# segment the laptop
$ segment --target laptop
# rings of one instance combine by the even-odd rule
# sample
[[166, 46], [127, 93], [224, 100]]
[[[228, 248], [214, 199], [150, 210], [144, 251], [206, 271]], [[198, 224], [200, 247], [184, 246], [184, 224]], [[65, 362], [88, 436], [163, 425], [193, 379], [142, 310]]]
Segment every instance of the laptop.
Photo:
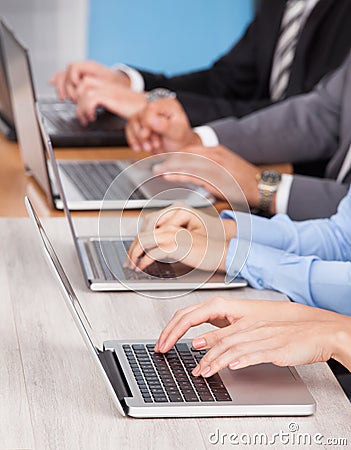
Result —
[[[48, 144], [48, 153], [62, 203], [82, 269], [84, 278], [87, 285], [92, 291], [122, 291], [126, 290], [143, 291], [159, 291], [167, 289], [176, 291], [183, 290], [208, 289], [229, 289], [247, 286], [247, 281], [239, 277], [228, 277], [223, 273], [217, 272], [213, 274], [205, 271], [192, 269], [180, 262], [162, 262], [156, 261], [143, 271], [138, 272], [124, 267], [129, 248], [135, 238], [135, 234], [128, 237], [122, 235], [118, 230], [121, 218], [110, 215], [104, 216], [100, 213], [98, 231], [96, 235], [79, 236], [73, 222], [66, 198], [66, 194], [62, 185], [59, 168], [56, 162], [52, 147]], [[250, 229], [250, 217], [241, 216], [240, 229]], [[247, 253], [238, 245], [237, 254], [244, 264]], [[112, 235], [112, 230], [116, 230], [116, 234]], [[247, 219], [247, 224], [243, 222]]]
[[[1, 39], [0, 40], [0, 130], [8, 139], [12, 141], [16, 141], [16, 134], [14, 118], [10, 97], [9, 90], [7, 75], [5, 67], [4, 58]], [[0, 37], [1, 35], [1, 30], [2, 24], [0, 20]]]
[[[135, 162], [122, 160], [106, 161], [95, 161], [60, 161], [59, 164], [62, 181], [69, 205], [72, 210], [98, 210], [102, 208], [111, 209], [153, 207], [164, 207], [177, 200], [181, 200], [193, 206], [208, 206], [209, 201], [213, 202], [215, 198], [203, 189], [189, 184], [171, 183], [166, 181], [161, 177], [155, 178], [152, 174], [152, 164], [146, 161], [140, 161], [134, 166]], [[43, 117], [35, 101], [31, 87], [31, 79], [29, 61], [23, 48], [8, 29], [3, 24], [2, 29], [2, 40], [7, 67], [18, 138], [23, 161], [27, 172], [34, 177], [46, 194], [50, 204], [62, 210], [62, 204], [51, 175], [51, 169], [48, 164], [45, 145], [51, 145], [47, 131], [42, 122]], [[109, 195], [105, 199], [107, 190]]]
[[[124, 119], [99, 108], [98, 111], [98, 117], [96, 121], [85, 127], [80, 124], [75, 112], [76, 106], [71, 102], [62, 102], [52, 99], [48, 99], [39, 101], [39, 107], [47, 122], [48, 130], [54, 146], [61, 147], [118, 146], [127, 146], [124, 130], [125, 123]], [[17, 58], [25, 59], [30, 69], [30, 60], [28, 50], [15, 38], [14, 34], [3, 20], [1, 20], [0, 29], [0, 41], [10, 39], [15, 40], [22, 52], [7, 52], [7, 58], [3, 61], [5, 65]], [[29, 70], [29, 76], [18, 71], [17, 76], [24, 89], [29, 89], [34, 99], [35, 93], [31, 70]], [[16, 61], [19, 64], [24, 62]]]
[[262, 364], [235, 371], [224, 369], [210, 378], [192, 377], [191, 372], [206, 351], [197, 351], [192, 348], [190, 340], [181, 340], [166, 355], [154, 353], [155, 340], [114, 340], [104, 341], [102, 351], [96, 346], [90, 332], [91, 326], [41, 223], [31, 205], [27, 197], [25, 201], [30, 216], [36, 228], [45, 257], [61, 288], [67, 306], [75, 322], [104, 381], [118, 411], [122, 415], [127, 415], [138, 418], [161, 417], [266, 416], [302, 416], [314, 414], [316, 406], [314, 400], [294, 368], [290, 367], [280, 367], [269, 364]]

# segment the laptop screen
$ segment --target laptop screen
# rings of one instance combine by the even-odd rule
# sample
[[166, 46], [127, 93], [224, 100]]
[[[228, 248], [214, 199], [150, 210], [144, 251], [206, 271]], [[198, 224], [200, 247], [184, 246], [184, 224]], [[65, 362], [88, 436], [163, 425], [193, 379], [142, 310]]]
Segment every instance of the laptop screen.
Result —
[[10, 97], [8, 81], [6, 72], [5, 65], [3, 50], [2, 46], [3, 46], [1, 38], [2, 34], [2, 28], [3, 24], [0, 20], [0, 118], [8, 125], [12, 128], [14, 128], [14, 117], [12, 109], [11, 101]]
[[18, 139], [22, 157], [24, 164], [29, 173], [35, 178], [47, 195], [52, 205], [52, 194], [42, 141], [35, 111], [35, 99], [30, 66], [27, 50], [25, 49], [15, 37], [12, 31], [3, 23], [0, 29], [3, 46], [5, 66], [7, 67], [7, 72], [15, 120]]
[[94, 344], [93, 339], [87, 330], [92, 328], [82, 307], [63, 268], [59, 259], [28, 197], [25, 197], [25, 204], [29, 215], [34, 225], [40, 240], [41, 245], [46, 259], [53, 273], [58, 281], [68, 308], [96, 364], [113, 399], [120, 414], [125, 415], [119, 399], [118, 386], [115, 389], [105, 370], [102, 356], [106, 352], [100, 352]]

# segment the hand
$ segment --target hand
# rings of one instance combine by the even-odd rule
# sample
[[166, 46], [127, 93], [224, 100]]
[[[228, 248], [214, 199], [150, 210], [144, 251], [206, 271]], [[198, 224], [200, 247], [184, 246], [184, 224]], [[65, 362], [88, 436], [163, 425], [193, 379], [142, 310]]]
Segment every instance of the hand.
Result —
[[125, 87], [130, 87], [130, 82], [129, 77], [119, 71], [114, 71], [103, 65], [93, 61], [84, 61], [70, 64], [65, 71], [58, 72], [52, 76], [50, 83], [56, 86], [58, 97], [63, 101], [68, 98], [75, 102], [77, 97], [77, 90], [82, 80], [87, 76], [97, 79], [104, 82], [114, 82]]
[[78, 86], [76, 90], [77, 115], [81, 123], [85, 125], [92, 121], [96, 120], [96, 107], [101, 106], [109, 111], [122, 117], [127, 118], [131, 116], [144, 107], [146, 103], [146, 94], [134, 92], [128, 88], [116, 83], [115, 81], [104, 81], [100, 79], [88, 76], [85, 76]]
[[225, 271], [225, 262], [229, 243], [223, 238], [222, 240], [210, 238], [206, 235], [190, 231], [182, 227], [171, 225], [167, 225], [153, 230], [140, 233], [132, 244], [128, 252], [128, 256], [124, 266], [139, 271], [144, 270], [155, 261], [173, 261], [181, 262], [190, 267], [206, 271], [214, 271], [218, 270]]
[[200, 138], [193, 132], [185, 112], [180, 104], [176, 99], [170, 98], [165, 98], [149, 103], [143, 110], [131, 117], [126, 127], [126, 137], [131, 148], [136, 151], [144, 151], [156, 153], [176, 151], [187, 145], [201, 143]]
[[229, 240], [236, 236], [236, 224], [235, 220], [219, 219], [217, 211], [215, 216], [212, 216], [203, 212], [198, 209], [193, 208], [181, 203], [176, 203], [167, 208], [151, 213], [146, 214], [143, 218], [141, 229], [141, 232], [151, 232], [156, 229], [160, 229], [171, 226], [180, 227], [192, 232], [215, 239], [220, 240], [224, 239]]
[[351, 338], [350, 327], [350, 318], [335, 313], [306, 306], [285, 302], [276, 302], [215, 298], [203, 303], [178, 311], [163, 331], [155, 347], [155, 351], [165, 353], [192, 327], [207, 322], [219, 327], [221, 329], [206, 333], [193, 340], [192, 345], [197, 349], [210, 349], [193, 371], [193, 375], [208, 377], [226, 367], [237, 369], [260, 363], [269, 362], [281, 366], [285, 366], [314, 363], [320, 361], [325, 361], [333, 357], [349, 366], [351, 362], [351, 354], [345, 355], [345, 349], [349, 348]]
[[[259, 192], [257, 186], [257, 175], [260, 172], [258, 168], [223, 146], [220, 145], [215, 147], [191, 146], [182, 149], [183, 156], [175, 156], [170, 158], [166, 158], [163, 162], [155, 166], [153, 170], [156, 175], [161, 174], [165, 174], [165, 180], [176, 182], [191, 182], [204, 187], [210, 192], [218, 198], [228, 201], [240, 201], [243, 193], [250, 206], [255, 207], [259, 207]], [[179, 174], [167, 174], [167, 172], [179, 172]], [[193, 155], [198, 155], [204, 158], [190, 157]], [[240, 186], [242, 192], [239, 192], [238, 186]], [[196, 176], [189, 175], [189, 173], [196, 174]]]

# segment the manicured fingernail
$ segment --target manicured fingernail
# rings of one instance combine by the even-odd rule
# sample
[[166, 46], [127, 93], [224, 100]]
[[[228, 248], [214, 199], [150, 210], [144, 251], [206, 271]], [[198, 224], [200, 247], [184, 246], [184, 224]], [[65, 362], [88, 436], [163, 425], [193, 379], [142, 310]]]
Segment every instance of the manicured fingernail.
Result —
[[192, 341], [193, 348], [200, 349], [206, 346], [206, 340], [203, 338], [197, 338]]
[[202, 370], [201, 374], [204, 378], [205, 377], [210, 373], [211, 369], [211, 367], [209, 366], [207, 367], [206, 367]]
[[239, 361], [237, 360], [238, 361], [234, 361], [230, 363], [228, 367], [229, 367], [229, 369], [233, 370], [239, 365]]
[[198, 376], [200, 373], [201, 369], [200, 365], [198, 365], [193, 369], [192, 373], [194, 376]]

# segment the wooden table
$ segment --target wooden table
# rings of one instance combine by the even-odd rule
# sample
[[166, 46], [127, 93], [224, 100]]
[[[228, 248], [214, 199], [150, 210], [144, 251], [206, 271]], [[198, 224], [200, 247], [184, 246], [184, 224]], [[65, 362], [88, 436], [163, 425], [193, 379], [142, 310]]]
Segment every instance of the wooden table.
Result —
[[[213, 446], [208, 437], [218, 429], [221, 434], [244, 434], [265, 433], [270, 437], [281, 430], [288, 433], [290, 423], [298, 424], [300, 433], [321, 434], [326, 438], [346, 439], [351, 444], [351, 407], [327, 365], [321, 364], [298, 368], [299, 372], [317, 402], [317, 413], [309, 417], [177, 419], [134, 419], [119, 416], [109, 397], [102, 380], [68, 311], [57, 284], [43, 258], [34, 229], [28, 219], [1, 219], [0, 220], [0, 250], [1, 254], [0, 273], [1, 292], [0, 311], [0, 383], [0, 449], [66, 449], [73, 450], [158, 449], [162, 450], [179, 449], [234, 448], [231, 444]], [[106, 339], [132, 339], [155, 338], [175, 310], [221, 292], [195, 292], [183, 297], [165, 300], [145, 297], [134, 293], [92, 293], [86, 288], [65, 220], [61, 218], [44, 219], [44, 224], [93, 328], [92, 332], [99, 345]], [[283, 299], [279, 293], [244, 289], [232, 291], [225, 296]], [[333, 448], [328, 445], [306, 447], [289, 446], [276, 442], [272, 449], [298, 448]], [[261, 446], [241, 446], [235, 448], [265, 448]], [[84, 225], [91, 219], [77, 218]], [[348, 448], [342, 444], [334, 448]]]
[[[298, 424], [300, 433], [322, 434], [325, 438], [345, 439], [351, 443], [351, 410], [349, 402], [325, 363], [297, 369], [317, 401], [317, 411], [314, 416], [301, 418], [155, 419], [139, 420], [119, 416], [62, 299], [57, 285], [43, 259], [32, 225], [24, 218], [0, 218], [0, 281], [1, 285], [0, 308], [0, 353], [2, 357], [0, 367], [0, 449], [88, 449], [192, 449], [215, 448], [209, 441], [209, 436], [218, 430], [222, 435], [236, 433], [243, 437], [263, 432], [269, 437], [276, 433], [289, 431], [289, 423]], [[92, 293], [85, 287], [65, 218], [45, 219], [45, 226], [92, 325], [94, 338], [100, 344], [107, 339], [132, 339], [155, 338], [175, 310], [221, 292], [194, 292], [184, 297], [169, 299], [148, 298], [131, 292], [118, 293]], [[41, 216], [62, 216], [61, 212], [51, 210], [35, 182], [25, 175], [17, 145], [0, 138], [0, 216], [25, 217], [26, 213], [23, 202], [24, 195], [29, 194]], [[101, 149], [79, 150], [57, 150], [58, 158], [129, 158], [134, 155], [127, 149]], [[285, 299], [282, 295], [274, 292], [258, 291], [248, 288], [225, 293], [234, 297]], [[75, 217], [83, 227], [90, 226], [94, 213], [89, 213], [89, 218], [77, 218], [81, 213], [75, 213]], [[274, 449], [297, 448], [275, 442]], [[233, 448], [228, 441], [219, 448]], [[327, 444], [307, 448], [331, 448]], [[344, 442], [333, 448], [345, 448]], [[254, 448], [246, 445], [236, 448]]]
[[[26, 212], [23, 201], [23, 197], [27, 194], [29, 194], [37, 209], [40, 216], [45, 217], [63, 217], [63, 212], [55, 210], [48, 205], [46, 198], [34, 179], [25, 174], [23, 165], [17, 143], [7, 141], [0, 133], [0, 216], [5, 217], [26, 217]], [[54, 152], [58, 159], [137, 159], [149, 155], [146, 153], [135, 153], [131, 149], [118, 147], [114, 148], [104, 147], [106, 148], [76, 149], [78, 148], [59, 149]], [[286, 173], [292, 171], [289, 164], [284, 165], [274, 166], [279, 170]], [[96, 215], [96, 212], [76, 212], [72, 215]], [[220, 211], [225, 208], [227, 204], [219, 202], [216, 206]], [[138, 212], [128, 211], [123, 214], [133, 216]]]

